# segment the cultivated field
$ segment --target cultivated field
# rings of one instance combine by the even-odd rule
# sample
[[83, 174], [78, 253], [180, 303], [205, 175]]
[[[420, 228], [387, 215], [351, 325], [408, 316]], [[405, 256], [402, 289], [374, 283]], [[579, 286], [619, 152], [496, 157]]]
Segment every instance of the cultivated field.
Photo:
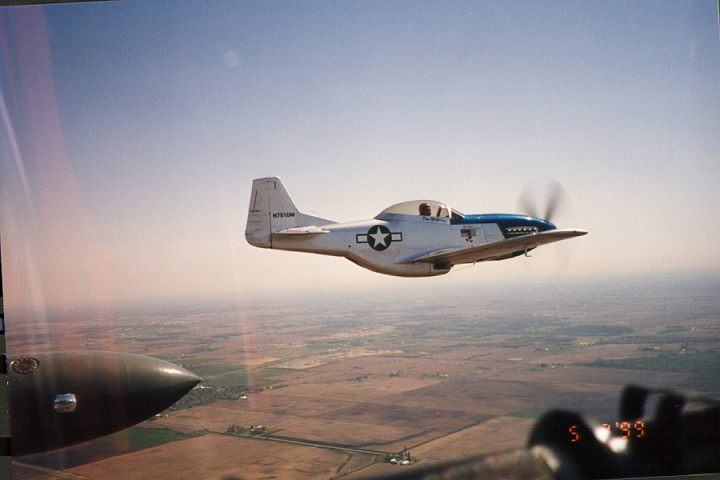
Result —
[[129, 480], [144, 480], [150, 478], [197, 478], [212, 479], [277, 478], [297, 480], [329, 478], [335, 473], [336, 467], [347, 458], [345, 454], [324, 449], [269, 442], [260, 449], [256, 448], [257, 441], [223, 435], [208, 434], [203, 436], [114, 457], [75, 468], [71, 472], [86, 478], [108, 478], [122, 471], [122, 478]]
[[615, 418], [620, 389], [631, 383], [720, 397], [720, 283], [703, 281], [685, 283], [667, 282], [587, 285], [522, 292], [497, 290], [479, 297], [472, 292], [456, 292], [453, 303], [414, 298], [322, 298], [312, 310], [299, 303], [202, 308], [137, 310], [115, 315], [51, 315], [41, 322], [21, 314], [8, 315], [8, 348], [12, 353], [43, 350], [100, 349], [150, 354], [173, 361], [203, 376], [205, 382], [162, 416], [124, 434], [56, 452], [19, 459], [14, 466], [17, 479], [75, 478], [86, 479], [139, 478], [167, 479], [196, 478], [353, 478], [404, 467], [383, 463], [407, 447], [414, 463], [443, 461], [522, 448], [536, 419], [552, 407], [571, 409], [604, 422]]

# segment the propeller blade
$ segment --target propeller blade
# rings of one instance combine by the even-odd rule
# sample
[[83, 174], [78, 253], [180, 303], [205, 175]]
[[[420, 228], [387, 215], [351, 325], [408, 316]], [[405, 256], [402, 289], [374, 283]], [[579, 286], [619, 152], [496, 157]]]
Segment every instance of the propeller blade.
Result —
[[556, 180], [552, 179], [550, 184], [548, 185], [549, 193], [544, 219], [551, 221], [558, 209], [565, 203], [567, 203], [567, 195], [562, 185]]
[[535, 204], [535, 194], [534, 190], [531, 185], [527, 185], [523, 190], [520, 195], [517, 202], [516, 206], [517, 210], [529, 216], [534, 217], [538, 217], [538, 211]]
[[[517, 202], [518, 211], [534, 217], [543, 219], [555, 223], [559, 216], [563, 222], [572, 220], [573, 212], [570, 196], [560, 182], [551, 177], [533, 178], [521, 192]], [[550, 261], [558, 274], [563, 274], [568, 271], [574, 246], [573, 242], [561, 242], [550, 250], [554, 256]], [[526, 262], [527, 268], [541, 268], [546, 272], [547, 264], [535, 264], [537, 267], [532, 267], [533, 262]]]
[[557, 180], [550, 178], [545, 179], [534, 180], [525, 187], [518, 198], [517, 209], [521, 212], [533, 217], [540, 218], [551, 221], [561, 209], [562, 211], [568, 202], [568, 196], [563, 186]]

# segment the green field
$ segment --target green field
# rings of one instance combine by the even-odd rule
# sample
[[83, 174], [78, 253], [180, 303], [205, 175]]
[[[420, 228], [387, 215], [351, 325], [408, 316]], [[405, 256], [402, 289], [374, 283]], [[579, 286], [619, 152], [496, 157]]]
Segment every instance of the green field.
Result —
[[211, 376], [207, 374], [204, 384], [211, 386], [238, 386], [243, 385], [248, 387], [255, 386], [268, 386], [277, 383], [272, 379], [279, 374], [288, 372], [278, 369], [252, 369], [252, 370], [232, 368], [225, 371], [219, 371]]
[[133, 450], [139, 450], [149, 448], [168, 443], [189, 438], [187, 435], [181, 434], [165, 428], [160, 429], [139, 428], [135, 427], [109, 436], [104, 440], [111, 443], [124, 444], [129, 444]]
[[528, 419], [534, 419], [532, 420], [539, 418], [539, 415], [531, 413], [525, 412], [510, 412], [506, 414], [505, 415], [505, 416], [517, 418]]
[[202, 365], [208, 363], [216, 362], [222, 360], [222, 358], [216, 357], [187, 357], [183, 358], [164, 359], [167, 361], [179, 365]]
[[703, 371], [709, 371], [715, 375], [720, 376], [720, 352], [716, 351], [698, 351], [696, 352], [661, 352], [653, 356], [635, 358], [604, 360], [596, 360], [583, 365], [586, 366], [608, 368], [619, 368], [674, 372], [686, 372], [693, 373]]
[[205, 379], [210, 380], [212, 377], [225, 375], [237, 371], [243, 371], [245, 367], [241, 366], [210, 365], [187, 365], [186, 369]]
[[671, 352], [661, 352], [656, 355], [636, 358], [604, 360], [600, 359], [582, 365], [591, 367], [631, 369], [670, 372], [681, 372], [688, 373], [687, 379], [682, 386], [688, 388], [695, 389], [712, 394], [720, 392], [720, 351], [705, 350], [705, 351]]

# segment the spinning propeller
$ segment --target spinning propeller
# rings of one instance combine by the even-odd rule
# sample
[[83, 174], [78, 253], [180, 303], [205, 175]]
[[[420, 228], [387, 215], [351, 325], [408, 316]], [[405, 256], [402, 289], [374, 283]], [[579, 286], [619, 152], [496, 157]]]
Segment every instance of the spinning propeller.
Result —
[[[558, 217], [562, 217], [563, 223], [572, 223], [573, 214], [569, 195], [560, 182], [553, 178], [546, 177], [532, 180], [522, 191], [517, 202], [517, 210], [528, 215], [555, 223]], [[569, 268], [574, 249], [572, 244], [562, 243], [551, 250], [555, 253], [548, 259], [548, 263], [535, 268], [547, 269], [550, 264], [556, 273], [564, 274]], [[533, 268], [530, 263], [526, 268]]]
[[[517, 206], [518, 210], [530, 216], [547, 220], [552, 222], [556, 214], [560, 211], [565, 210], [569, 202], [569, 197], [563, 186], [555, 179], [550, 178], [533, 181], [526, 186], [521, 193], [518, 199]], [[543, 210], [540, 209], [544, 206]]]

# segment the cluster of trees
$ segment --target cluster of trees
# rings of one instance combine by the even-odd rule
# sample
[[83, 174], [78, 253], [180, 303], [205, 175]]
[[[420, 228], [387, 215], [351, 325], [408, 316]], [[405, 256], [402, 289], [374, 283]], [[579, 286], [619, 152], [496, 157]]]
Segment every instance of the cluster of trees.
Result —
[[386, 463], [390, 463], [398, 465], [408, 465], [416, 462], [416, 458], [412, 457], [409, 450], [405, 447], [402, 452], [398, 453], [389, 453], [375, 457], [378, 462]]
[[227, 428], [226, 432], [232, 434], [251, 435], [255, 435], [264, 433], [267, 431], [266, 427], [259, 425], [252, 425], [249, 427], [245, 427], [238, 424], [232, 424]]

